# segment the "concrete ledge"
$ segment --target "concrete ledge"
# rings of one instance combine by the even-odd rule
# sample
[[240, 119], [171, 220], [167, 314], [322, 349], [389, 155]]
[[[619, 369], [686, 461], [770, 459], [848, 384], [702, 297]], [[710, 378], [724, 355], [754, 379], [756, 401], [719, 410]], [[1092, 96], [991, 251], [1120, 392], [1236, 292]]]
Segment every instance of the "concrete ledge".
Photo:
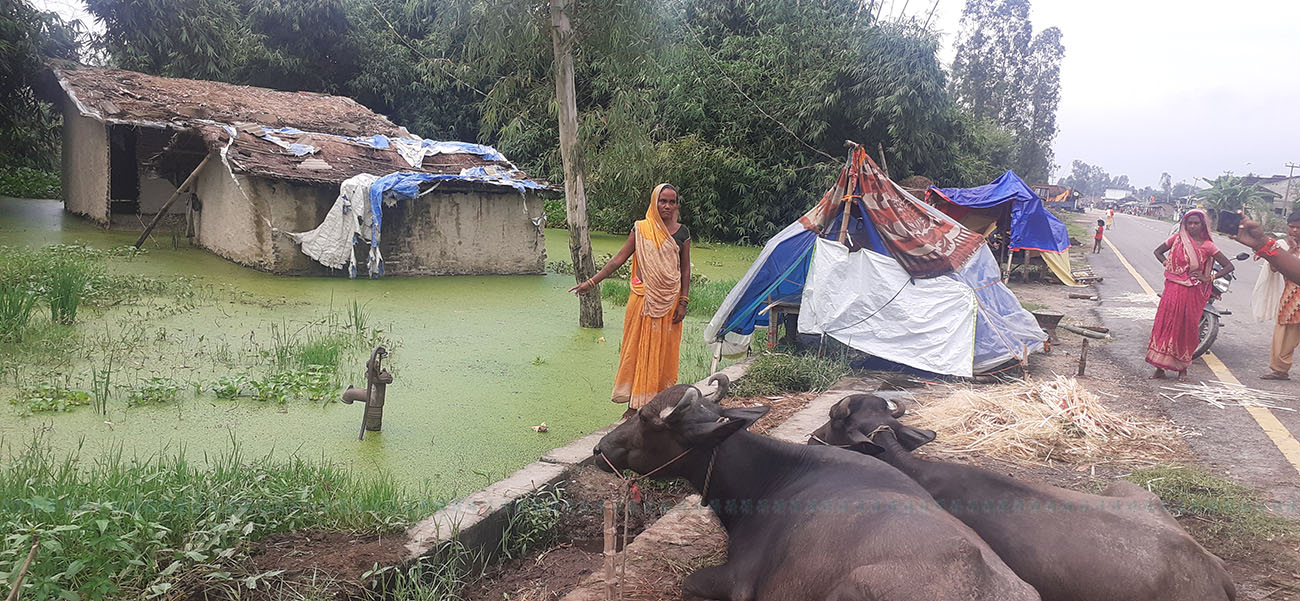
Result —
[[408, 529], [407, 538], [408, 559], [415, 559], [436, 549], [441, 543], [457, 538], [467, 547], [475, 549], [494, 549], [499, 545], [502, 533], [509, 517], [509, 510], [514, 501], [544, 486], [558, 482], [568, 475], [569, 466], [538, 461], [526, 466], [505, 479], [455, 501]]
[[[549, 451], [538, 461], [528, 465], [508, 477], [481, 490], [456, 500], [427, 518], [407, 529], [407, 560], [414, 560], [435, 550], [443, 543], [457, 539], [468, 548], [489, 551], [499, 546], [504, 528], [508, 522], [510, 509], [515, 501], [541, 488], [567, 479], [571, 470], [576, 466], [595, 464], [595, 459], [592, 450], [601, 437], [621, 424], [621, 420], [597, 430], [566, 445]], [[733, 383], [743, 377], [753, 359], [748, 359], [717, 372], [727, 375]], [[706, 392], [707, 378], [694, 384]]]
[[801, 444], [806, 443], [810, 434], [829, 420], [828, 411], [833, 405], [846, 396], [861, 393], [874, 392], [878, 390], [882, 380], [869, 377], [847, 377], [839, 381], [830, 389], [813, 399], [806, 407], [790, 417], [782, 424], [768, 433], [774, 439]]

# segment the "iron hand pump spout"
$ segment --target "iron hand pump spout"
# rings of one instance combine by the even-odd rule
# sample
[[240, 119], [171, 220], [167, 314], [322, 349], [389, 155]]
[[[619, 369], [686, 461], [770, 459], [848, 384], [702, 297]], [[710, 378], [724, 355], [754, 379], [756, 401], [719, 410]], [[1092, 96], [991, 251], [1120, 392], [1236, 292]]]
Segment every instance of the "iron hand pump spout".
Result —
[[393, 382], [393, 376], [381, 367], [381, 361], [389, 353], [383, 345], [375, 347], [367, 364], [366, 377], [367, 385], [364, 390], [350, 386], [343, 394], [341, 399], [346, 405], [360, 400], [365, 403], [365, 407], [361, 429], [359, 435], [359, 440], [364, 440], [364, 435], [367, 430], [374, 431], [380, 431], [382, 427], [383, 408], [385, 403], [386, 386]]

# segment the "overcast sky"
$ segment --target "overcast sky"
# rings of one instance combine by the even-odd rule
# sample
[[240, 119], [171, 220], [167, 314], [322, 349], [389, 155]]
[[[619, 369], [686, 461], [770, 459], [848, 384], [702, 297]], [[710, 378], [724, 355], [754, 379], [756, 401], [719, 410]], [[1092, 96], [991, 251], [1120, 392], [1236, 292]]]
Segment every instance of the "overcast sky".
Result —
[[[1300, 10], [1300, 0], [1033, 0], [1031, 16], [1036, 32], [1051, 26], [1061, 27], [1066, 53], [1062, 66], [1061, 97], [1055, 153], [1059, 177], [1067, 174], [1074, 159], [1101, 166], [1113, 175], [1127, 174], [1134, 186], [1157, 185], [1161, 171], [1168, 171], [1175, 182], [1224, 173], [1287, 174], [1286, 162], [1300, 162]], [[945, 34], [944, 62], [952, 60], [952, 46], [965, 0], [938, 0], [934, 22]], [[34, 0], [35, 5], [71, 16], [85, 16], [81, 0]], [[887, 11], [896, 10], [925, 16], [934, 0], [883, 0]]]

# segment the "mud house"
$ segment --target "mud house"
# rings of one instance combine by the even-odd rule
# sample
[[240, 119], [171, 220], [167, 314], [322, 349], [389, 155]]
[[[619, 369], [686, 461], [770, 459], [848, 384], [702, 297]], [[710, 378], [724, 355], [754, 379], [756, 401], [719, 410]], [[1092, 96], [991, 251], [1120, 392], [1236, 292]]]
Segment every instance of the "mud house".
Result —
[[315, 275], [346, 270], [355, 258], [387, 275], [508, 274], [542, 273], [544, 268], [543, 206], [536, 194], [549, 186], [530, 179], [489, 146], [421, 139], [349, 98], [313, 93], [280, 91], [214, 82], [159, 77], [128, 71], [79, 67], [52, 67], [48, 91], [64, 114], [62, 178], [66, 210], [110, 228], [141, 229], [175, 195], [164, 221], [194, 244], [237, 263], [277, 274]]

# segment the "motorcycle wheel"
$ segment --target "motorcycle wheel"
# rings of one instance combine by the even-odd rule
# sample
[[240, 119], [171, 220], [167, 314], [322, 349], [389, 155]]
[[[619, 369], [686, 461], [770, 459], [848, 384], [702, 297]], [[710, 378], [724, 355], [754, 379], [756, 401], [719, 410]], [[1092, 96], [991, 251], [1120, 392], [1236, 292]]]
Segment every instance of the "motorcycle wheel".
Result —
[[1204, 311], [1198, 327], [1199, 342], [1194, 354], [1194, 358], [1198, 358], [1208, 351], [1216, 339], [1219, 329], [1219, 316], [1208, 311]]

